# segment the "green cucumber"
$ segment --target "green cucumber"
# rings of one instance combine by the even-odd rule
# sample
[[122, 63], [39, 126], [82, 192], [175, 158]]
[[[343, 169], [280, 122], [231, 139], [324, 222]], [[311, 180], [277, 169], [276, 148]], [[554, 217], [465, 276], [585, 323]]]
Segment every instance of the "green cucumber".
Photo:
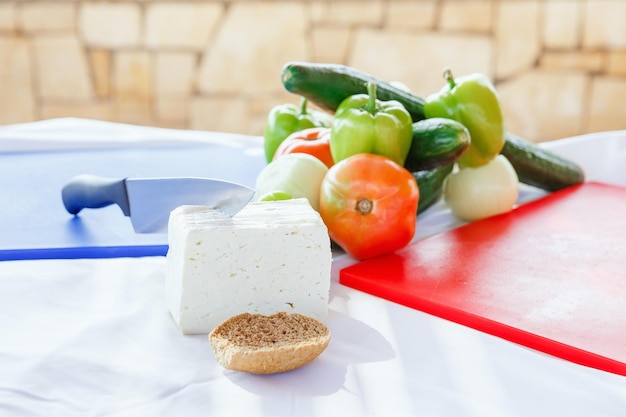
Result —
[[345, 98], [357, 94], [367, 94], [367, 82], [373, 82], [377, 85], [376, 94], [377, 98], [382, 101], [395, 100], [402, 102], [414, 121], [420, 120], [425, 118], [423, 110], [424, 100], [417, 96], [371, 75], [343, 65], [305, 62], [289, 62], [282, 68], [281, 77], [283, 85], [289, 92], [308, 98], [318, 106], [323, 109], [333, 112]]
[[413, 133], [411, 146], [404, 165], [411, 172], [431, 169], [436, 167], [453, 163], [467, 150], [470, 144], [470, 136], [468, 130], [460, 123], [452, 119], [440, 118], [430, 118], [413, 123], [412, 133]]
[[575, 163], [535, 144], [508, 133], [505, 136], [505, 143], [503, 148], [501, 154], [505, 156], [513, 166], [519, 178], [520, 182], [550, 191], [556, 191], [569, 186], [581, 183], [585, 180], [585, 174], [581, 167]]
[[418, 185], [419, 191], [419, 196], [417, 214], [419, 214], [436, 203], [442, 195], [443, 191], [443, 184], [447, 176], [453, 171], [454, 163], [451, 164], [440, 166], [433, 169], [417, 171], [412, 173]]
[[[369, 80], [377, 84], [377, 97], [381, 100], [396, 100], [403, 104], [412, 117], [413, 121], [417, 122], [425, 118], [423, 111], [424, 99], [354, 68], [337, 64], [331, 64], [304, 62], [289, 62], [283, 67], [281, 75], [282, 83], [287, 90], [295, 94], [306, 97], [321, 108], [333, 112], [344, 99], [352, 95], [367, 92], [366, 84]], [[507, 133], [505, 137], [505, 144], [502, 152], [515, 168], [521, 182], [550, 191], [558, 190], [584, 181], [584, 174], [580, 166], [559, 156], [555, 153]]]

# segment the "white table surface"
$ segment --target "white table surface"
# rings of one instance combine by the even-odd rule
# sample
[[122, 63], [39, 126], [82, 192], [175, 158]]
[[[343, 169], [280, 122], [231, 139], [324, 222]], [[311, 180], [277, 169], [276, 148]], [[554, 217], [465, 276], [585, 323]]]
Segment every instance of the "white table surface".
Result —
[[[337, 256], [333, 263], [329, 321], [332, 339], [326, 351], [310, 365], [285, 374], [258, 376], [224, 370], [214, 360], [206, 336], [182, 336], [165, 309], [163, 290], [165, 258], [159, 257], [103, 259], [0, 261], [0, 416], [188, 416], [408, 416], [457, 417], [626, 416], [626, 377], [580, 366], [340, 285], [338, 281], [338, 269], [353, 262], [345, 256]], [[179, 143], [220, 140], [229, 135], [148, 128], [79, 119], [56, 120], [0, 127], [0, 151], [136, 145], [147, 146], [176, 139]], [[626, 186], [626, 132], [605, 132], [552, 142], [543, 145], [577, 161], [584, 167], [588, 179]], [[458, 224], [440, 204], [419, 219], [416, 240]], [[227, 140], [256, 141], [260, 139], [231, 134]], [[525, 200], [540, 194], [525, 190]]]

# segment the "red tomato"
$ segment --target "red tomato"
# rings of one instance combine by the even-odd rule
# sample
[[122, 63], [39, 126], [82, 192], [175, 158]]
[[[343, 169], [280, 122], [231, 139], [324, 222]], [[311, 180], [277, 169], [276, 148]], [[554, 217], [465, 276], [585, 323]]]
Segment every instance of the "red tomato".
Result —
[[330, 128], [318, 127], [306, 129], [292, 133], [280, 144], [275, 153], [273, 158], [275, 159], [280, 156], [291, 153], [307, 153], [321, 160], [324, 164], [330, 168], [334, 163], [330, 150]]
[[407, 245], [414, 236], [416, 223], [416, 214], [419, 196], [419, 191], [415, 178], [408, 170], [384, 156], [369, 154], [357, 154], [341, 161], [330, 168], [323, 181], [321, 187], [319, 212], [329, 231], [330, 237], [350, 255], [357, 259], [365, 259], [394, 251]]

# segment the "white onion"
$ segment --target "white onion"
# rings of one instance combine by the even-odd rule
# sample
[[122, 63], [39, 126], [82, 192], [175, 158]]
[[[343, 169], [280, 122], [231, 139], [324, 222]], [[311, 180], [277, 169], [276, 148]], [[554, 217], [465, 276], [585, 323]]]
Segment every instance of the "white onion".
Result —
[[519, 182], [518, 177], [512, 165], [503, 155], [499, 155], [487, 164], [476, 168], [464, 167], [450, 174], [444, 185], [444, 199], [454, 215], [463, 220], [472, 221], [511, 211], [517, 201], [519, 190]]
[[255, 187], [256, 194], [254, 199], [259, 200], [264, 199], [268, 194], [277, 192], [286, 194], [294, 198], [307, 198], [314, 209], [318, 211], [319, 205], [319, 198], [321, 182], [328, 171], [328, 167], [318, 159], [308, 154], [302, 153], [292, 153], [280, 157], [274, 160], [264, 167], [257, 177]]

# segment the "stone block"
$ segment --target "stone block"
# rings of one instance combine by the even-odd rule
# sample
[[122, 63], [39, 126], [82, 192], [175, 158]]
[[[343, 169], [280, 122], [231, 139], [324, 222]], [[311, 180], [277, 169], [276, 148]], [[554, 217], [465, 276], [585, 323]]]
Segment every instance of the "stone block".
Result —
[[583, 36], [582, 43], [584, 48], [592, 48], [621, 49], [626, 48], [626, 2], [622, 1], [608, 0], [594, 0], [585, 2], [584, 15]]
[[[270, 96], [258, 96], [249, 98], [248, 116], [246, 134], [262, 136], [267, 120], [268, 115], [270, 111], [274, 106], [281, 105], [285, 103], [291, 103], [298, 106], [300, 98], [296, 95], [290, 93], [285, 90], [284, 92]], [[310, 102], [306, 105], [308, 110], [320, 110], [314, 103]]]
[[204, 130], [246, 134], [249, 130], [249, 102], [244, 98], [216, 97], [195, 97], [191, 99], [189, 119], [189, 125], [191, 129], [200, 130]]
[[449, 30], [486, 33], [492, 29], [493, 3], [491, 0], [467, 0], [463, 1], [444, 1], [441, 6], [441, 10], [440, 21], [438, 27], [443, 30]]
[[94, 49], [89, 52], [89, 60], [91, 67], [91, 71], [95, 95], [101, 98], [109, 97], [111, 92], [111, 52], [103, 49]]
[[512, 0], [498, 2], [497, 21], [495, 34], [496, 46], [496, 65], [495, 69], [497, 78], [505, 78], [525, 71], [533, 67], [540, 54], [541, 48], [541, 40], [539, 35], [540, 9], [538, 0]]
[[175, 123], [181, 126], [186, 125], [189, 117], [189, 97], [157, 97], [155, 104], [156, 104], [156, 116], [158, 120], [170, 123]]
[[608, 54], [607, 72], [609, 75], [620, 76], [626, 76], [626, 50], [621, 52], [612, 52]]
[[41, 103], [40, 110], [40, 117], [43, 119], [70, 117], [74, 117], [101, 120], [113, 120], [111, 106], [109, 102], [100, 102], [90, 101], [88, 102], [83, 102], [65, 103], [55, 102], [49, 103], [45, 102]]
[[259, 115], [252, 115], [247, 122], [247, 128], [244, 132], [240, 132], [242, 133], [255, 136], [262, 136], [264, 129], [266, 121], [266, 117]]
[[[252, 114], [267, 116], [273, 106], [281, 105], [285, 103], [290, 103], [297, 106], [300, 102], [300, 96], [288, 92], [285, 90], [278, 94], [249, 97], [250, 108], [249, 109]], [[310, 110], [318, 109], [313, 102], [307, 102], [307, 109]]]
[[[280, 79], [281, 69], [286, 62], [292, 60], [306, 60], [310, 58], [308, 35], [308, 21], [305, 13], [306, 7], [302, 2], [240, 3], [230, 4], [214, 43], [206, 48], [200, 69], [198, 83], [200, 91], [204, 93], [218, 93], [265, 94], [283, 89]], [[246, 30], [242, 29], [256, 27], [259, 22], [263, 22], [263, 30]]]
[[19, 14], [20, 28], [27, 32], [66, 30], [71, 31], [75, 30], [76, 12], [77, 3], [73, 2], [34, 2], [21, 4], [19, 10]]
[[147, 103], [129, 100], [117, 100], [112, 103], [112, 113], [115, 121], [132, 124], [143, 125], [154, 125], [154, 120], [151, 103]]
[[385, 27], [392, 28], [427, 29], [434, 28], [437, 8], [437, 2], [434, 0], [423, 0], [419, 1], [392, 1], [387, 4], [387, 14]]
[[28, 122], [35, 120], [36, 116], [36, 110], [35, 93], [32, 80], [33, 64], [30, 58], [30, 48], [29, 41], [21, 37], [6, 37], [0, 36], [0, 84], [1, 88], [0, 101], [0, 124]]
[[573, 73], [569, 71], [531, 71], [497, 85], [499, 95], [504, 113], [507, 130], [535, 142], [557, 139], [581, 134], [583, 129], [582, 116], [586, 108], [588, 84], [588, 79], [585, 75]]
[[36, 77], [40, 97], [44, 99], [77, 99], [84, 100], [92, 97], [93, 93], [86, 56], [82, 47], [76, 36], [59, 34], [59, 35], [38, 36], [34, 38], [34, 49], [37, 66]]
[[155, 94], [161, 96], [186, 96], [191, 94], [195, 75], [197, 58], [196, 54], [189, 52], [160, 52], [155, 54], [155, 67], [154, 71], [155, 75]]
[[306, 13], [310, 21], [315, 24], [320, 23], [324, 24], [325, 17], [328, 13], [328, 2], [323, 0], [319, 1], [310, 1], [307, 5]]
[[213, 3], [201, 2], [191, 3], [169, 2], [147, 4], [146, 15], [146, 33], [145, 37], [146, 45], [151, 48], [187, 48], [198, 51], [203, 49], [206, 45], [212, 32], [222, 16], [224, 8], [222, 4], [217, 2]]
[[99, 1], [81, 3], [79, 14], [79, 27], [86, 43], [90, 46], [109, 48], [132, 47], [139, 46], [141, 41], [142, 16], [140, 5], [133, 3], [119, 3]]
[[153, 92], [152, 88], [154, 76], [150, 53], [142, 50], [117, 51], [113, 58], [113, 69], [112, 78], [114, 82], [112, 86], [113, 110], [113, 116], [120, 122], [144, 125], [149, 125], [153, 123]]
[[312, 47], [312, 60], [318, 62], [344, 63], [347, 56], [351, 31], [345, 28], [325, 27], [313, 28], [311, 35]]
[[8, 3], [10, 2], [2, 3], [0, 1], [0, 31], [4, 31], [11, 32], [16, 29], [16, 10], [15, 3]]
[[568, 0], [549, 0], [544, 3], [543, 41], [547, 48], [568, 48], [573, 49], [578, 45], [580, 36], [581, 2]]
[[605, 54], [600, 51], [583, 51], [577, 52], [573, 51], [557, 52], [548, 51], [542, 54], [539, 65], [542, 69], [546, 69], [550, 70], [555, 69], [567, 69], [595, 73], [601, 72], [603, 70], [605, 59]]
[[[460, 75], [473, 72], [491, 73], [490, 64], [492, 60], [491, 42], [487, 36], [477, 35], [457, 36], [446, 34], [409, 33], [404, 31], [384, 31], [372, 29], [356, 30], [353, 47], [348, 64], [388, 81], [400, 81], [409, 87], [413, 92], [422, 97], [439, 90], [444, 85], [443, 72], [444, 67], [450, 67], [455, 75]], [[407, 51], [411, 51], [411, 59], [407, 58]]]
[[591, 96], [589, 110], [589, 124], [586, 130], [592, 132], [615, 130], [622, 130], [626, 129], [626, 119], [624, 115], [623, 101], [626, 96], [626, 79], [614, 77], [598, 77], [593, 79], [591, 90]]
[[373, 0], [354, 2], [356, 1], [348, 1], [336, 0], [334, 1], [323, 1], [314, 5], [314, 21], [329, 24], [336, 24], [349, 26], [358, 25], [369, 25], [380, 26], [383, 21], [385, 0]]
[[137, 50], [139, 51], [120, 51], [115, 53], [113, 68], [113, 78], [115, 81], [112, 88], [118, 106], [128, 103], [132, 106], [137, 105], [148, 105], [152, 98], [152, 94], [153, 74], [150, 55], [147, 51]]

